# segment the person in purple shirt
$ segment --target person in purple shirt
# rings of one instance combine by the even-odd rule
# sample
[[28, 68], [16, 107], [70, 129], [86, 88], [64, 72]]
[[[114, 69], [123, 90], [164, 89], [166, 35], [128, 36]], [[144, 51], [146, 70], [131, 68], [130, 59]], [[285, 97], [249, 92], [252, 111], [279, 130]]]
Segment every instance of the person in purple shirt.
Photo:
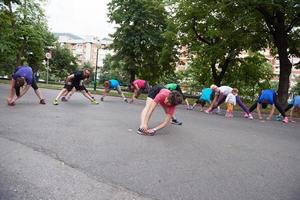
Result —
[[33, 88], [35, 93], [39, 99], [40, 103], [41, 104], [45, 104], [45, 101], [37, 85], [34, 77], [33, 74], [32, 68], [28, 66], [20, 66], [15, 69], [15, 70], [11, 80], [10, 85], [9, 95], [7, 99], [7, 102], [9, 106], [14, 106], [16, 101], [26, 94], [28, 90], [29, 90], [31, 86]]

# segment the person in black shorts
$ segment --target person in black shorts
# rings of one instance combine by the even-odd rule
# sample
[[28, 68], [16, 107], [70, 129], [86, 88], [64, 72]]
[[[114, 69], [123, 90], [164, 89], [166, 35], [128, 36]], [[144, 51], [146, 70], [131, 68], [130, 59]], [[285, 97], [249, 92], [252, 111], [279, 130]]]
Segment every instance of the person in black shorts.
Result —
[[[61, 97], [61, 101], [66, 102], [70, 99], [75, 92], [79, 90], [74, 89], [76, 88], [74, 86], [70, 92], [68, 91], [66, 91], [64, 95]], [[80, 88], [79, 92], [80, 91], [84, 90], [87, 94], [89, 96], [93, 99], [95, 100], [95, 98], [87, 89], [83, 83], [82, 86], [81, 84], [79, 88]]]
[[9, 95], [7, 98], [7, 102], [9, 106], [14, 106], [16, 101], [22, 97], [24, 95], [25, 95], [30, 88], [31, 87], [33, 88], [35, 93], [39, 99], [40, 100], [40, 104], [46, 104], [44, 99], [37, 85], [35, 78], [34, 79], [32, 68], [28, 66], [20, 66], [15, 69], [13, 76], [12, 74], [12, 79], [10, 83], [10, 88]]
[[[137, 133], [143, 135], [148, 135], [153, 136], [156, 132], [156, 131], [161, 129], [167, 126], [171, 121], [172, 117], [174, 114], [176, 105], [178, 105], [182, 103], [182, 95], [177, 91], [171, 91], [163, 87], [159, 86], [154, 86], [149, 92], [146, 102], [146, 104], [141, 114], [141, 123], [139, 128], [138, 129]], [[154, 110], [156, 108], [158, 104], [163, 108], [166, 114], [165, 119], [159, 124], [155, 127], [151, 129], [149, 129], [148, 124]]]
[[72, 74], [67, 77], [64, 87], [57, 96], [54, 100], [53, 103], [54, 105], [58, 105], [58, 100], [67, 92], [71, 92], [74, 87], [76, 90], [81, 92], [86, 98], [90, 100], [92, 104], [97, 104], [99, 103], [89, 96], [82, 86], [81, 81], [86, 80], [89, 78], [90, 74], [90, 70], [85, 68], [85, 69], [76, 71]]

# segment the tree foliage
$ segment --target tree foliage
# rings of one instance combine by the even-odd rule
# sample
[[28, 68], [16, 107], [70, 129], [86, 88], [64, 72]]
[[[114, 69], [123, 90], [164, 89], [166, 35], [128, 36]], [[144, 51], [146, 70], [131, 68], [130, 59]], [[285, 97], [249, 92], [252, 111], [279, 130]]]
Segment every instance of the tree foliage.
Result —
[[[135, 74], [139, 77], [150, 81], [151, 82], [156, 82], [163, 73], [174, 70], [174, 62], [172, 63], [172, 52], [174, 49], [173, 40], [174, 34], [171, 33], [172, 27], [168, 25], [167, 15], [164, 4], [162, 0], [154, 0], [150, 1], [146, 0], [112, 0], [109, 4], [109, 16], [110, 20], [118, 25], [116, 31], [112, 36], [113, 38], [113, 43], [111, 46], [116, 53], [112, 58], [118, 62], [122, 62], [125, 71], [129, 72], [131, 81], [135, 78]], [[168, 33], [168, 28], [170, 28]]]
[[44, 57], [44, 51], [47, 46], [51, 46], [55, 40], [54, 36], [48, 31], [47, 22], [43, 11], [38, 1], [32, 0], [20, 0], [10, 1], [6, 0], [4, 1], [0, 1], [0, 25], [1, 29], [0, 36], [0, 73], [5, 74], [10, 74], [16, 66], [21, 64], [21, 61], [25, 61], [33, 67], [34, 71], [37, 71], [42, 64]]
[[78, 67], [77, 63], [77, 59], [68, 48], [57, 45], [52, 51], [52, 59], [49, 60], [49, 64], [51, 72], [51, 75], [52, 79], [58, 78], [60, 80], [64, 80], [67, 76], [75, 71]]

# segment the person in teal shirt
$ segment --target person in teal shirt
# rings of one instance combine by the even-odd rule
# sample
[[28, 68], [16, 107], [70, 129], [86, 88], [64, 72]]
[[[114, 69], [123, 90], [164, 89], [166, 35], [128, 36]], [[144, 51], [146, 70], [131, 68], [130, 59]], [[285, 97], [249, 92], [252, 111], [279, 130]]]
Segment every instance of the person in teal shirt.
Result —
[[212, 104], [211, 103], [214, 97], [214, 93], [212, 89], [208, 88], [204, 88], [199, 94], [199, 98], [198, 99], [191, 108], [192, 111], [198, 103], [201, 107], [201, 111], [203, 111], [203, 109], [206, 103]]
[[121, 95], [125, 102], [128, 103], [128, 100], [127, 99], [122, 92], [121, 89], [120, 85], [118, 80], [112, 79], [111, 80], [105, 81], [104, 84], [104, 90], [103, 95], [100, 100], [103, 101], [105, 96], [111, 91], [109, 90], [117, 90], [118, 94]]

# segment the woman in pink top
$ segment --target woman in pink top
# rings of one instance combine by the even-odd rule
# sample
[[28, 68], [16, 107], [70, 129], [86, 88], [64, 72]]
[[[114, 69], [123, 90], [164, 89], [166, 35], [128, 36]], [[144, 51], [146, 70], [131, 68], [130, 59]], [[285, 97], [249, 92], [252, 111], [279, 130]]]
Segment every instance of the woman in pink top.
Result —
[[149, 83], [145, 80], [137, 79], [132, 82], [130, 88], [132, 92], [133, 90], [133, 95], [131, 100], [130, 103], [131, 103], [136, 99], [137, 99], [142, 92], [148, 93], [149, 89]]
[[[137, 132], [138, 134], [145, 135], [154, 135], [156, 131], [165, 127], [169, 124], [175, 111], [175, 106], [182, 103], [182, 95], [177, 91], [170, 91], [161, 86], [154, 86], [149, 92], [146, 103], [146, 105], [143, 110], [141, 114], [141, 123], [140, 127]], [[150, 129], [149, 130], [148, 123], [153, 112], [157, 105], [158, 104], [160, 104], [163, 108], [165, 110], [166, 116], [163, 122], [154, 128]]]

